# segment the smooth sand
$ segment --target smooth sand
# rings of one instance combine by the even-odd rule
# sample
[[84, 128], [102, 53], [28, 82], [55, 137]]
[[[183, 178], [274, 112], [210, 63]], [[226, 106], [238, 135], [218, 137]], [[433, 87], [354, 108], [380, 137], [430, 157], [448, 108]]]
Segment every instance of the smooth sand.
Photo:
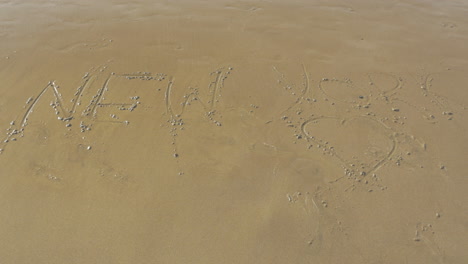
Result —
[[24, 1], [0, 1], [0, 128], [3, 132], [0, 147], [0, 264], [87, 263], [214, 263], [468, 263], [468, 200], [467, 196], [468, 118], [468, 1], [363, 0], [344, 1], [214, 1], [44, 1]]

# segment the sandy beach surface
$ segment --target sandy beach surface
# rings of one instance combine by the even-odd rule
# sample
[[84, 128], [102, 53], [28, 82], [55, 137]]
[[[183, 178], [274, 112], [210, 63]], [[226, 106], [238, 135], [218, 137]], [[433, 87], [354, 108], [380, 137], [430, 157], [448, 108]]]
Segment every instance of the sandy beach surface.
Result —
[[5, 264], [108, 264], [161, 264], [381, 263], [468, 264], [468, 1], [366, 0], [269, 0], [180, 0], [176, 1], [88, 0], [0, 0], [0, 263]]

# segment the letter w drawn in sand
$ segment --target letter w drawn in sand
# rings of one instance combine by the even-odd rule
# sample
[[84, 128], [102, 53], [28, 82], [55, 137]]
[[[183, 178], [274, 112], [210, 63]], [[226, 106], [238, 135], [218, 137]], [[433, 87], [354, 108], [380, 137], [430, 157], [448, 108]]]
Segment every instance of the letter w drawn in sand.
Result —
[[226, 70], [223, 68], [219, 69], [209, 74], [213, 76], [212, 80], [208, 86], [209, 98], [206, 102], [200, 98], [198, 88], [194, 88], [190, 87], [190, 92], [185, 95], [181, 103], [181, 109], [179, 113], [177, 113], [173, 110], [171, 95], [172, 97], [172, 91], [175, 80], [173, 77], [170, 79], [166, 90], [165, 97], [166, 110], [170, 117], [172, 123], [177, 122], [177, 120], [181, 121], [181, 119], [185, 111], [187, 106], [193, 101], [197, 101], [201, 104], [209, 119], [218, 125], [220, 125], [220, 123], [214, 119], [216, 108], [216, 104], [218, 101], [217, 97], [221, 96], [221, 92], [224, 85], [224, 81], [232, 69], [230, 67]]

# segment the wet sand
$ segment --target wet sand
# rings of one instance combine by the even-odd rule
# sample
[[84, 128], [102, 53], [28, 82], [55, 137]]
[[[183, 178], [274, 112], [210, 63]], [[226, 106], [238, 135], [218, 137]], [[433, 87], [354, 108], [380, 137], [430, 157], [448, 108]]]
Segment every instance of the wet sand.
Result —
[[187, 1], [84, 1], [0, 1], [0, 130], [0, 263], [409, 263], [468, 263], [468, 226], [467, 170], [468, 144], [468, 1], [296, 1]]

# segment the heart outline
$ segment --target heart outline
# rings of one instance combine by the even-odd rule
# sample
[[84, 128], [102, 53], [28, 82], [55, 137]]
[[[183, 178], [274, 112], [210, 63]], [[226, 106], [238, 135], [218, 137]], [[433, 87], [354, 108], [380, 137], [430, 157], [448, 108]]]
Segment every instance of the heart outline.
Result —
[[[397, 141], [394, 132], [387, 126], [380, 121], [376, 119], [366, 116], [355, 116], [347, 119], [345, 118], [341, 118], [337, 116], [320, 116], [322, 117], [317, 117], [304, 121], [301, 125], [301, 131], [305, 136], [307, 140], [310, 140], [318, 144], [322, 143], [318, 141], [307, 131], [306, 126], [310, 123], [318, 120], [329, 119], [341, 120], [341, 125], [348, 121], [353, 119], [362, 118], [375, 122], [385, 129], [392, 132], [389, 137], [392, 145], [390, 151], [381, 159], [377, 161], [369, 166], [371, 168], [361, 171], [366, 175], [374, 172], [381, 168], [384, 165], [391, 159], [397, 148]], [[333, 149], [332, 152], [334, 157], [336, 157], [347, 169], [352, 171], [353, 169], [349, 166], [347, 161], [342, 157]]]

